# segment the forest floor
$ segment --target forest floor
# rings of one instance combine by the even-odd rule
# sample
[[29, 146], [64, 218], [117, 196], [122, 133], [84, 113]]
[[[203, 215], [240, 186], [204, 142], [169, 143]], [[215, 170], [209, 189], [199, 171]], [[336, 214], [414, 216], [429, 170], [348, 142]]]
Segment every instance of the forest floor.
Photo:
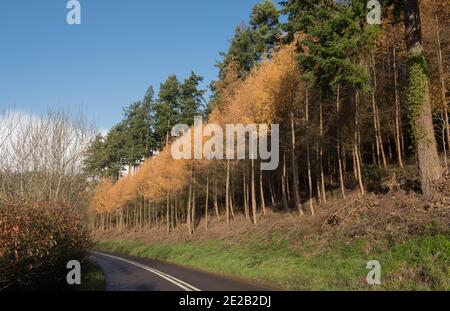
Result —
[[[300, 217], [298, 213], [269, 210], [266, 216], [260, 216], [258, 225], [252, 225], [240, 214], [228, 225], [223, 221], [212, 219], [206, 231], [203, 219], [197, 226], [197, 233], [191, 237], [183, 226], [167, 234], [165, 226], [142, 232], [98, 232], [96, 236], [98, 249], [151, 258], [201, 269], [216, 273], [238, 277], [291, 290], [450, 290], [450, 181], [448, 177], [439, 187], [439, 194], [427, 203], [421, 195], [413, 191], [398, 190], [385, 193], [360, 195], [350, 192], [345, 200], [336, 195], [326, 203], [316, 207], [317, 215]], [[374, 287], [366, 284], [366, 277], [369, 271], [366, 266], [370, 260], [380, 261], [382, 271], [382, 284]]]

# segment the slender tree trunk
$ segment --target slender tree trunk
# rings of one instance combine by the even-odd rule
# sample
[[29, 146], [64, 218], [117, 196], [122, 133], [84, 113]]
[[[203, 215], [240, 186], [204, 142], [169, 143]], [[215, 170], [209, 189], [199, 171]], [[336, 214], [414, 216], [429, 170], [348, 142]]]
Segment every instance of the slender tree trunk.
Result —
[[247, 165], [245, 165], [243, 177], [243, 189], [244, 207], [244, 212], [245, 218], [246, 220], [250, 219], [249, 210], [248, 190], [247, 168]]
[[327, 202], [327, 198], [325, 186], [324, 168], [323, 165], [323, 138], [324, 134], [323, 113], [323, 104], [321, 100], [319, 103], [319, 136], [320, 134], [318, 145], [319, 143], [319, 158], [320, 178], [320, 182], [322, 193], [322, 199], [325, 204]]
[[395, 99], [395, 113], [396, 135], [396, 146], [397, 156], [400, 168], [404, 168], [403, 160], [401, 138], [401, 129], [402, 125], [401, 118], [401, 109], [399, 93], [398, 86], [398, 76], [397, 61], [396, 48], [393, 44], [393, 68]]
[[357, 152], [355, 148], [355, 140], [353, 136], [352, 153], [353, 171], [354, 175], [354, 179], [357, 180], [358, 180], [358, 170], [357, 161], [356, 152]]
[[441, 111], [441, 117], [443, 125], [442, 130], [442, 142], [444, 157], [444, 162], [446, 169], [448, 166], [447, 151], [446, 138], [445, 121], [445, 116], [446, 118], [444, 111]]
[[[313, 189], [311, 171], [311, 158], [310, 154], [309, 121], [309, 92], [307, 87], [306, 89], [305, 111], [307, 138], [306, 142], [307, 160], [307, 172], [309, 196], [309, 205], [311, 213], [314, 217], [315, 213], [313, 201]], [[294, 133], [294, 146], [295, 144], [295, 131]], [[320, 192], [318, 195], [320, 196]], [[295, 151], [295, 146], [294, 149]]]
[[192, 220], [191, 216], [192, 192], [192, 188], [193, 170], [193, 162], [191, 165], [191, 174], [189, 183], [188, 200], [187, 209], [186, 218], [189, 234], [192, 235]]
[[126, 208], [126, 220], [125, 227], [125, 231], [128, 231], [129, 225], [129, 206], [127, 203]]
[[193, 235], [196, 231], [196, 172], [194, 167], [193, 175], [193, 179], [192, 196], [192, 225], [191, 230], [192, 228], [192, 233]]
[[225, 197], [226, 215], [226, 223], [229, 224], [230, 222], [230, 201], [229, 203], [230, 198], [229, 194], [230, 188], [230, 160], [227, 160], [227, 164], [226, 181], [226, 193]]
[[[438, 60], [439, 75], [440, 79], [441, 87], [441, 97], [443, 108], [443, 124], [444, 128], [443, 133], [443, 142], [445, 154], [445, 166], [448, 167], [447, 153], [445, 152], [450, 149], [450, 131], [448, 111], [448, 105], [446, 97], [446, 91], [444, 65], [442, 53], [441, 41], [440, 34], [440, 27], [439, 22], [438, 11], [436, 5], [436, 1], [433, 1], [434, 7], [434, 11], [436, 31], [436, 44]], [[446, 143], [446, 136], [447, 138], [447, 146]]]
[[218, 192], [217, 181], [215, 178], [214, 185], [214, 207], [217, 220], [218, 221], [220, 221], [220, 216], [218, 202]]
[[124, 211], [123, 206], [120, 210], [119, 226], [119, 229], [122, 233], [124, 229]]
[[252, 154], [251, 165], [251, 187], [252, 207], [252, 220], [254, 224], [257, 224], [257, 216], [256, 211], [257, 207], [256, 198], [255, 179], [255, 171], [253, 155]]
[[[290, 174], [286, 173], [285, 180], [286, 178], [286, 190], [288, 203], [291, 203], [292, 199], [291, 194], [291, 189], [290, 178]], [[287, 170], [288, 170], [287, 166], [286, 169]]]
[[294, 117], [292, 111], [290, 116], [291, 120], [291, 154], [293, 185], [295, 203], [296, 207], [298, 210], [300, 215], [303, 216], [304, 212], [302, 207], [301, 200], [298, 187], [299, 187], [298, 172], [296, 153], [296, 143], [295, 130]]
[[338, 162], [339, 176], [340, 187], [342, 195], [344, 199], [346, 198], [344, 182], [344, 176], [343, 172], [341, 155], [340, 138], [340, 86], [338, 86], [337, 89], [336, 96], [337, 118], [337, 125], [336, 144]]
[[139, 227], [141, 232], [143, 230], [144, 218], [143, 219], [144, 207], [145, 207], [144, 203], [145, 203], [143, 198], [141, 198], [140, 215], [140, 222]]
[[381, 132], [381, 125], [378, 107], [376, 99], [377, 81], [376, 65], [376, 61], [374, 53], [372, 51], [372, 63], [373, 79], [372, 100], [372, 104], [374, 120], [375, 136], [376, 140], [376, 144], [378, 159], [382, 159], [383, 166], [386, 170], [387, 165], [383, 142]]
[[170, 233], [170, 198], [168, 193], [166, 196], [166, 220], [167, 232]]
[[176, 223], [175, 221], [177, 209], [176, 208], [176, 195], [173, 195], [172, 193], [171, 202], [171, 223], [172, 229], [175, 229], [176, 227]]
[[177, 193], [175, 196], [174, 215], [175, 228], [178, 228], [179, 224], [179, 218], [178, 220], [179, 215], [178, 206], [179, 202], [179, 198]]
[[287, 172], [286, 161], [286, 154], [284, 150], [283, 153], [283, 170], [281, 182], [282, 182], [282, 196], [283, 206], [285, 210], [288, 210], [288, 206], [286, 186], [286, 176]]
[[208, 227], [208, 222], [209, 222], [208, 218], [209, 200], [209, 172], [207, 175], [206, 196], [205, 209], [205, 228], [207, 231]]
[[137, 203], [138, 202], [134, 201], [133, 210], [133, 221], [132, 228], [133, 226], [133, 231], [136, 231], [137, 223]]
[[[444, 107], [443, 116], [444, 121], [443, 124], [444, 127], [443, 132], [443, 143], [445, 151], [450, 150], [447, 148], [450, 148], [450, 134], [449, 117], [448, 113], [447, 104], [445, 103], [446, 106]], [[448, 163], [447, 152], [445, 152], [445, 165], [447, 169], [448, 167]], [[447, 141], [448, 145], [446, 145], [446, 142], [445, 137], [447, 137]]]
[[[181, 208], [180, 211], [180, 221], [183, 222], [187, 222], [186, 217], [186, 210], [185, 208]], [[180, 199], [180, 206], [183, 207], [185, 202], [184, 201], [181, 197]]]
[[[236, 219], [235, 218], [234, 209], [234, 201], [235, 203], [234, 196], [234, 187], [232, 178], [229, 179], [231, 179], [230, 184], [230, 215], [232, 220]], [[233, 170], [231, 170], [230, 174], [233, 175]]]
[[273, 187], [273, 179], [271, 176], [269, 179], [269, 188], [271, 199], [272, 207], [275, 207], [276, 205], [276, 201], [274, 192]]
[[264, 195], [263, 178], [263, 172], [264, 171], [260, 170], [259, 179], [260, 197], [261, 203], [262, 215], [265, 216], [266, 216], [266, 208]]
[[354, 144], [354, 149], [356, 164], [358, 181], [360, 189], [361, 195], [365, 194], [364, 186], [363, 185], [361, 163], [362, 161], [359, 144], [360, 139], [359, 120], [359, 107], [360, 99], [359, 90], [355, 90], [355, 123]]

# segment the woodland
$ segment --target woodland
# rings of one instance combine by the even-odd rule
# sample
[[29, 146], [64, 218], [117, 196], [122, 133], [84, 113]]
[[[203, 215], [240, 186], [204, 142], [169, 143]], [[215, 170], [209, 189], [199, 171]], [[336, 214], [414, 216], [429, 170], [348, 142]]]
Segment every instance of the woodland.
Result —
[[[237, 213], [255, 225], [268, 211], [295, 211], [301, 217], [314, 217], [318, 209], [331, 198], [345, 198], [356, 191], [360, 195], [404, 189], [421, 193], [427, 201], [438, 193], [438, 184], [446, 180], [450, 132], [448, 109], [448, 25], [449, 2], [436, 0], [416, 1], [382, 1], [382, 25], [369, 25], [366, 21], [366, 1], [282, 1], [279, 7], [270, 1], [264, 1], [253, 8], [249, 22], [237, 27], [228, 50], [218, 64], [220, 78], [211, 84], [211, 97], [205, 101], [206, 91], [199, 88], [202, 77], [193, 73], [181, 83], [174, 74], [161, 84], [157, 97], [150, 86], [143, 100], [125, 108], [123, 121], [117, 125], [104, 137], [100, 135], [92, 142], [85, 165], [96, 187], [90, 204], [95, 212], [95, 227], [100, 230], [145, 231], [156, 226], [165, 226], [168, 232], [182, 225], [190, 235], [194, 234], [201, 218], [207, 228], [211, 220], [223, 221], [231, 225]], [[173, 160], [169, 148], [174, 140], [169, 134], [173, 125], [180, 123], [192, 125], [195, 115], [202, 115], [211, 124], [280, 124], [280, 165], [276, 171], [262, 172], [259, 160]]]

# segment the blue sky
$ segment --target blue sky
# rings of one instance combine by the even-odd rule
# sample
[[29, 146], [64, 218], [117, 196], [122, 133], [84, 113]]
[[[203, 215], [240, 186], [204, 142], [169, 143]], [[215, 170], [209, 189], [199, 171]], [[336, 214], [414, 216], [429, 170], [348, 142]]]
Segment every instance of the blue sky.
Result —
[[18, 111], [38, 114], [50, 108], [61, 107], [75, 112], [82, 111], [100, 128], [107, 129], [120, 120], [123, 107], [142, 98], [148, 86], [153, 85], [157, 88], [172, 72], [181, 78], [186, 77], [192, 70], [206, 78], [205, 86], [217, 76], [216, 61], [220, 60], [219, 51], [225, 51], [237, 25], [248, 20], [251, 9], [259, 0], [126, 0], [80, 0], [82, 7], [82, 24], [71, 26], [66, 23], [66, 0], [1, 0], [0, 5], [0, 110], [13, 107]]

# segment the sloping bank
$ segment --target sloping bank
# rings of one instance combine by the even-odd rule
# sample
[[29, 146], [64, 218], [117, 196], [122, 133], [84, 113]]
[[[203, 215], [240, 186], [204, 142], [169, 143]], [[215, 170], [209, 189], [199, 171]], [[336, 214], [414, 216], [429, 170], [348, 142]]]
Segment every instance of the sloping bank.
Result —
[[[290, 290], [450, 290], [450, 233], [417, 237], [397, 245], [385, 246], [387, 241], [379, 241], [375, 244], [366, 240], [349, 241], [336, 240], [323, 246], [318, 250], [315, 242], [304, 245], [298, 250], [290, 249], [288, 239], [283, 239], [269, 243], [257, 239], [244, 245], [228, 244], [221, 240], [212, 240], [207, 242], [159, 243], [146, 244], [140, 241], [104, 240], [97, 242], [97, 249], [150, 258], [205, 270], [210, 272], [239, 277], [259, 282], [272, 284]], [[379, 260], [382, 270], [382, 285], [374, 287], [368, 286], [365, 281], [368, 271], [366, 266], [369, 260]]]

